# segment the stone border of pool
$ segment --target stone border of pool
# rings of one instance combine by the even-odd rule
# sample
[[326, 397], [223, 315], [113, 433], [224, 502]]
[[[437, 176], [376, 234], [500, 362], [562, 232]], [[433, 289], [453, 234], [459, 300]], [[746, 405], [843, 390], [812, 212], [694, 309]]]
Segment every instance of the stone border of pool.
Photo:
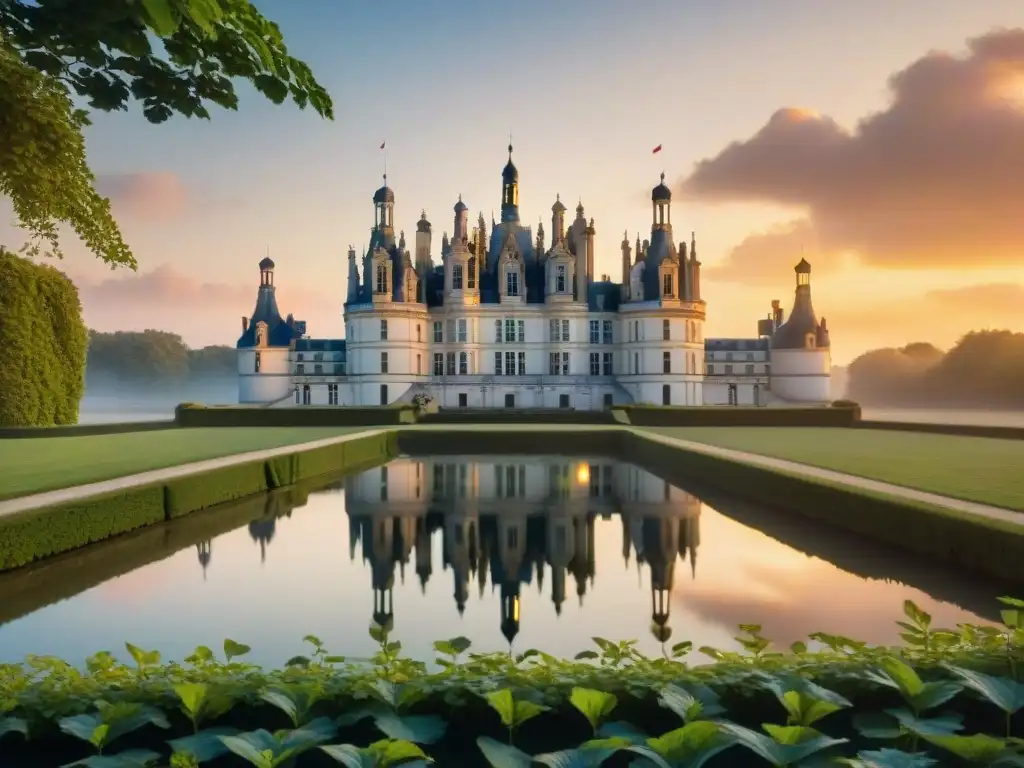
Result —
[[[307, 443], [208, 460], [122, 478], [0, 502], [0, 562], [1, 571], [150, 524], [330, 472], [381, 463], [400, 451], [413, 454], [525, 454], [602, 455], [635, 463], [681, 485], [697, 482], [722, 488], [740, 498], [847, 530], [981, 574], [1024, 584], [1024, 514], [783, 460], [645, 432], [642, 428], [607, 425], [546, 427], [534, 424], [521, 426], [421, 425], [375, 429]], [[89, 509], [119, 518], [117, 527], [82, 525], [78, 536], [43, 536], [28, 555], [13, 550], [3, 529], [16, 521], [34, 522], [38, 533], [53, 512], [63, 511], [63, 518], [85, 522]], [[375, 439], [373, 450], [352, 449]], [[107, 512], [113, 504], [119, 514]]]

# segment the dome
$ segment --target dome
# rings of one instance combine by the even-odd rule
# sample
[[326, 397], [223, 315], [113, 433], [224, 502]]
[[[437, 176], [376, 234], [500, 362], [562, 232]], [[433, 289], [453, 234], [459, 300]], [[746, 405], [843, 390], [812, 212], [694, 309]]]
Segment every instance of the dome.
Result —
[[387, 203], [395, 203], [394, 191], [385, 184], [375, 192], [373, 199], [374, 204]]
[[455, 213], [461, 213], [467, 211], [468, 207], [464, 204], [460, 194], [458, 201], [454, 207]]
[[417, 232], [431, 232], [431, 225], [426, 216], [425, 209], [421, 213], [421, 217], [417, 224]]
[[652, 190], [652, 201], [671, 200], [671, 191], [668, 186], [664, 184], [665, 175], [663, 172], [660, 177], [661, 183]]
[[510, 143], [508, 147], [509, 155], [509, 159], [502, 172], [503, 183], [518, 183], [518, 171], [512, 160], [511, 155], [513, 147]]
[[811, 265], [803, 258], [802, 257], [800, 261], [796, 266], [794, 271], [798, 274], [810, 274], [811, 270]]
[[560, 196], [556, 196], [556, 200], [552, 207], [552, 212], [557, 213], [563, 213], [566, 211], [566, 207], [562, 204], [560, 200]]
[[259, 269], [262, 271], [267, 271], [275, 269], [275, 264], [273, 260], [268, 257], [266, 257], [259, 262]]

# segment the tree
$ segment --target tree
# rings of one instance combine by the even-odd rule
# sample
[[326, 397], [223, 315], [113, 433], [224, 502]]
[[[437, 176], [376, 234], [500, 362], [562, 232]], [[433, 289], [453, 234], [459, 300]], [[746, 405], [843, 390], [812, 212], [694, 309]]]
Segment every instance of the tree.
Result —
[[83, 372], [86, 358], [87, 330], [82, 320], [77, 288], [65, 275], [49, 265], [38, 264], [0, 247], [0, 347], [4, 352], [4, 364], [0, 366], [0, 426], [45, 426], [77, 423], [79, 403], [84, 389]]
[[246, 79], [276, 105], [289, 98], [301, 108], [310, 106], [321, 116], [333, 120], [333, 105], [325, 89], [317, 82], [308, 66], [289, 55], [278, 26], [264, 17], [246, 0], [0, 0], [0, 192], [11, 198], [20, 223], [29, 233], [28, 252], [62, 256], [57, 226], [68, 223], [95, 255], [113, 266], [137, 267], [111, 213], [109, 203], [93, 189], [94, 177], [86, 161], [81, 129], [89, 123], [86, 111], [75, 108], [74, 96], [100, 111], [126, 110], [131, 101], [141, 101], [145, 118], [157, 124], [176, 114], [209, 119], [210, 104], [236, 110], [238, 101], [231, 79]]

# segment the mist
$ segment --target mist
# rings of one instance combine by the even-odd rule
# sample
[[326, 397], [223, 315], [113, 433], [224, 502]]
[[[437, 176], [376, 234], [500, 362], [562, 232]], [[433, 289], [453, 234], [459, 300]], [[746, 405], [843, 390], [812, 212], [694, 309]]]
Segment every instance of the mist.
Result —
[[206, 404], [235, 404], [238, 400], [238, 385], [236, 376], [211, 375], [207, 376], [193, 376], [186, 380], [169, 383], [146, 381], [128, 381], [113, 377], [87, 376], [86, 390], [80, 403], [79, 424], [173, 419], [175, 406], [183, 402], [196, 402]]

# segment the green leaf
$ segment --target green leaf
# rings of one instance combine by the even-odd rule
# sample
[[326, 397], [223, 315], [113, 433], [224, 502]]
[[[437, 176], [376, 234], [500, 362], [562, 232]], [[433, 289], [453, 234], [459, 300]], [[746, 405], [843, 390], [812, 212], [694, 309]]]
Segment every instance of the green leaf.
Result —
[[375, 757], [369, 751], [350, 744], [340, 745], [321, 745], [319, 749], [347, 768], [375, 768]]
[[0, 738], [9, 733], [19, 733], [27, 738], [29, 733], [28, 723], [25, 719], [17, 717], [2, 717], [0, 720]]
[[608, 738], [624, 740], [632, 744], [646, 744], [648, 739], [648, 735], [631, 724], [623, 721], [618, 721], [602, 724], [597, 730], [597, 736], [601, 738]]
[[197, 721], [202, 713], [208, 691], [208, 685], [201, 683], [181, 683], [173, 686], [173, 689], [178, 696], [182, 704], [182, 707], [191, 720]]
[[738, 743], [768, 761], [774, 766], [789, 766], [827, 749], [847, 742], [847, 739], [835, 739], [821, 734], [813, 729], [796, 726], [791, 727], [775, 726], [767, 723], [763, 726], [769, 735], [761, 734], [734, 723], [723, 722], [718, 725], [725, 733], [735, 738]]
[[949, 735], [963, 729], [962, 716], [956, 713], [947, 713], [937, 717], [921, 718], [917, 716], [912, 712], [906, 709], [888, 709], [884, 712], [896, 719], [900, 726], [910, 732], [923, 737]]
[[383, 643], [386, 636], [386, 632], [382, 627], [375, 625], [371, 625], [369, 628], [369, 633], [372, 639], [379, 643]]
[[601, 721], [613, 711], [617, 703], [617, 697], [613, 694], [597, 690], [574, 687], [570, 695], [570, 703], [586, 717], [593, 730], [596, 730]]
[[527, 721], [541, 714], [549, 709], [547, 706], [541, 705], [531, 701], [521, 699], [514, 702], [513, 727], [518, 727]]
[[592, 650], [585, 650], [576, 654], [574, 657], [575, 660], [591, 660], [600, 658], [600, 655], [596, 652]]
[[600, 747], [595, 746], [588, 748], [583, 747], [536, 755], [532, 757], [533, 761], [553, 768], [597, 768], [610, 757], [618, 751], [619, 746], [606, 746]]
[[157, 651], [145, 651], [127, 642], [125, 644], [126, 648], [139, 668], [142, 669], [148, 666], [154, 666], [160, 664], [160, 653]]
[[926, 682], [919, 693], [910, 699], [910, 703], [919, 711], [925, 711], [941, 705], [953, 698], [963, 690], [963, 686], [951, 680]]
[[532, 761], [531, 756], [512, 746], [487, 737], [479, 737], [476, 742], [479, 748], [492, 768], [530, 768]]
[[230, 639], [225, 639], [223, 648], [226, 659], [229, 663], [233, 658], [237, 658], [248, 654], [251, 650], [250, 646], [242, 644]]
[[733, 744], [733, 740], [724, 733], [717, 723], [706, 721], [695, 721], [668, 732], [659, 737], [648, 740], [647, 745], [657, 753], [673, 764], [684, 764], [695, 768]]
[[876, 751], [865, 751], [858, 753], [857, 759], [843, 758], [838, 760], [839, 763], [854, 768], [930, 768], [937, 765], [937, 761], [923, 753], [908, 753], [893, 749], [884, 749]]
[[948, 664], [946, 668], [961, 678], [966, 685], [983, 696], [1006, 713], [1014, 714], [1024, 706], [1024, 685], [1010, 678], [989, 676], [983, 673]]
[[495, 691], [488, 692], [483, 696], [490, 706], [498, 713], [503, 725], [508, 728], [514, 727], [515, 723], [515, 703], [511, 689], [506, 688]]
[[879, 668], [878, 672], [869, 672], [867, 677], [883, 685], [894, 688], [899, 691], [905, 698], [909, 700], [921, 693], [924, 688], [924, 684], [913, 668], [898, 658], [890, 656], [880, 660], [878, 664]]
[[446, 724], [442, 718], [432, 715], [410, 716], [401, 716], [391, 711], [379, 713], [375, 717], [375, 724], [381, 731], [391, 739], [412, 742], [418, 744], [433, 744], [445, 734]]
[[659, 691], [659, 704], [671, 710], [685, 722], [689, 722], [697, 719], [713, 717], [726, 711], [720, 705], [718, 696], [709, 687], [702, 685], [693, 685], [693, 694], [688, 690], [674, 684], [668, 684]]
[[219, 738], [231, 752], [241, 757], [257, 768], [274, 768], [274, 759], [275, 751], [280, 745], [278, 741], [272, 734], [265, 730], [260, 729], [255, 731], [240, 734], [233, 736], [220, 736]]
[[897, 720], [891, 716], [883, 713], [870, 712], [856, 713], [853, 718], [853, 726], [860, 734], [869, 739], [892, 740], [898, 739], [903, 733]]
[[801, 726], [808, 727], [828, 715], [837, 711], [842, 708], [834, 703], [813, 698], [804, 692], [791, 690], [784, 693], [781, 700], [789, 715], [791, 724]]
[[63, 718], [57, 722], [60, 730], [70, 735], [92, 744], [98, 747], [104, 744], [109, 727], [103, 724], [98, 714], [81, 714]]
[[135, 749], [109, 755], [94, 755], [65, 765], [64, 768], [69, 768], [73, 766], [84, 766], [84, 768], [144, 768], [152, 765], [160, 760], [160, 754], [151, 750], [141, 749]]
[[389, 768], [395, 765], [401, 764], [409, 766], [409, 760], [423, 759], [427, 756], [419, 746], [407, 740], [388, 739], [379, 741], [370, 745], [367, 750], [375, 756], [377, 766], [381, 768]]
[[167, 741], [174, 752], [191, 754], [196, 757], [199, 762], [206, 762], [214, 759], [229, 751], [227, 747], [221, 739], [220, 736], [234, 736], [239, 734], [239, 730], [231, 727], [217, 727], [203, 730], [191, 735]]
[[277, 690], [269, 690], [261, 693], [260, 698], [284, 712], [296, 727], [299, 725], [299, 705], [293, 698], [283, 691]]
[[982, 763], [990, 763], [998, 758], [1006, 751], [1007, 743], [1003, 740], [984, 734], [974, 734], [969, 736], [922, 734], [923, 738], [928, 742], [947, 750], [968, 761]]
[[164, 38], [172, 36], [178, 29], [179, 21], [174, 12], [170, 0], [142, 0], [142, 5], [145, 11], [149, 25], [158, 37]]

